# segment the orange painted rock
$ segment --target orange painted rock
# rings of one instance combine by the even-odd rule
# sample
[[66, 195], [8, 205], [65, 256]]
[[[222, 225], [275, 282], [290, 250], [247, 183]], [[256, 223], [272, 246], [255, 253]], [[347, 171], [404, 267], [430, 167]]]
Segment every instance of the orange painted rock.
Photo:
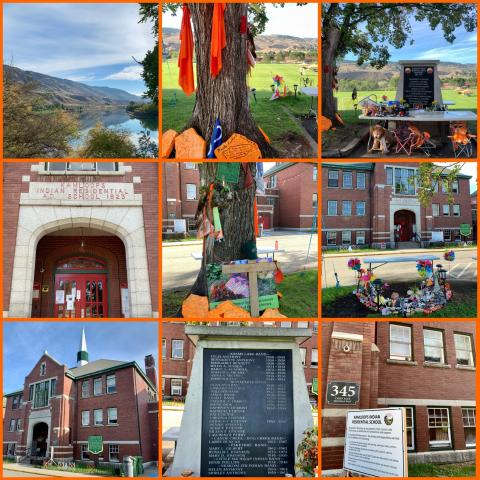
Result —
[[242, 135], [235, 133], [224, 143], [214, 150], [216, 158], [231, 161], [244, 161], [255, 160], [261, 158], [261, 153], [257, 144]]
[[261, 318], [287, 318], [285, 315], [281, 314], [277, 308], [267, 308], [261, 316]]
[[200, 296], [192, 294], [187, 297], [182, 304], [182, 314], [183, 318], [206, 318], [208, 313], [208, 298], [204, 296]]
[[207, 318], [250, 318], [251, 316], [249, 312], [230, 301], [226, 301], [219, 304], [219, 305], [209, 312]]
[[177, 131], [172, 130], [168, 130], [162, 134], [162, 154], [161, 158], [169, 158], [171, 153], [172, 153], [175, 143], [175, 139], [178, 135]]
[[206, 142], [192, 127], [179, 135], [175, 139], [175, 149], [176, 151], [175, 158], [182, 159], [202, 159], [206, 158]]

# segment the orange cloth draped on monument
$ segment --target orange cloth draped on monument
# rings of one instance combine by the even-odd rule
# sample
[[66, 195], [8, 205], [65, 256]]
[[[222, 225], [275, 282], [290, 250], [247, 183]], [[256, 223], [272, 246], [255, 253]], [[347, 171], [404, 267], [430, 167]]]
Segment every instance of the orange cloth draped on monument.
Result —
[[180, 34], [180, 47], [178, 60], [179, 72], [179, 84], [187, 96], [190, 95], [195, 91], [193, 68], [193, 51], [194, 45], [190, 19], [190, 12], [188, 7], [185, 3], [183, 6], [183, 13]]
[[222, 51], [226, 46], [226, 37], [224, 19], [224, 14], [226, 7], [226, 5], [222, 3], [216, 3], [214, 4], [212, 24], [210, 55], [210, 64], [212, 77], [215, 78], [220, 72], [222, 68]]

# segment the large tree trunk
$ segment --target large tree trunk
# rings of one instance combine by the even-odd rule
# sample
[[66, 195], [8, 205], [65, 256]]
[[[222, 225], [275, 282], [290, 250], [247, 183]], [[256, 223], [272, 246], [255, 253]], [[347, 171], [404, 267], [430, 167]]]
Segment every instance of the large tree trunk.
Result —
[[324, 28], [322, 46], [322, 115], [331, 120], [334, 126], [338, 126], [339, 123], [335, 116], [337, 109], [333, 92], [334, 86], [334, 74], [336, 67], [336, 53], [341, 34], [340, 29], [331, 25]]
[[249, 110], [249, 92], [246, 80], [247, 73], [246, 40], [245, 35], [240, 34], [240, 24], [242, 15], [247, 15], [248, 4], [239, 4], [227, 3], [225, 13], [226, 46], [223, 50], [222, 57], [223, 66], [218, 76], [213, 78], [210, 71], [210, 46], [212, 25], [213, 3], [194, 3], [189, 5], [194, 31], [197, 79], [196, 92], [196, 103], [188, 127], [194, 127], [202, 137], [209, 142], [211, 137], [215, 121], [219, 118], [222, 126], [224, 142], [234, 133], [240, 133], [258, 144], [264, 158], [273, 158], [278, 156], [273, 148], [268, 144], [255, 122]]
[[[254, 223], [254, 202], [256, 186], [254, 181], [249, 187], [245, 188], [245, 183], [246, 177], [244, 168], [241, 166], [238, 190], [234, 190], [234, 197], [232, 202], [230, 202], [226, 208], [220, 209], [220, 215], [224, 239], [222, 242], [215, 242], [212, 252], [204, 252], [201, 269], [191, 292], [198, 295], [207, 295], [207, 290], [205, 270], [205, 266], [210, 263], [223, 263], [244, 258], [242, 254], [242, 250], [246, 242], [255, 240]], [[201, 177], [201, 185], [209, 185], [214, 182], [217, 168], [217, 163], [205, 163], [199, 165]], [[252, 168], [252, 175], [255, 176], [255, 168]], [[247, 164], [247, 168], [251, 168], [254, 164]]]

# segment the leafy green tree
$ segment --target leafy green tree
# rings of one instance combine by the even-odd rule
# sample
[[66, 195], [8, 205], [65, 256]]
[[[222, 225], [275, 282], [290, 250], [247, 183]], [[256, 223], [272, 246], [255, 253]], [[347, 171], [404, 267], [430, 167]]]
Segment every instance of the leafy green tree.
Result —
[[139, 23], [143, 23], [152, 22], [152, 33], [155, 37], [155, 45], [152, 50], [148, 50], [142, 62], [137, 62], [143, 67], [142, 76], [147, 88], [144, 97], [149, 97], [156, 106], [158, 103], [158, 84], [159, 86], [158, 69], [158, 4], [153, 4], [145, 3], [140, 5], [140, 18]]
[[431, 162], [421, 162], [416, 175], [416, 182], [418, 186], [417, 193], [420, 203], [424, 206], [430, 205], [433, 195], [437, 192], [442, 190], [442, 183], [445, 187], [447, 195], [448, 201], [451, 205], [454, 200], [452, 188], [452, 184], [456, 180], [458, 175], [466, 162], [456, 162], [443, 165], [438, 165]]
[[35, 84], [15, 82], [6, 76], [4, 80], [4, 96], [3, 115], [4, 119], [3, 148], [4, 158], [60, 158], [68, 156], [71, 151], [70, 142], [78, 136], [78, 122], [69, 114], [63, 110], [48, 108], [46, 101], [36, 92]]
[[335, 117], [336, 110], [333, 89], [334, 77], [338, 59], [350, 54], [356, 55], [359, 66], [366, 62], [379, 69], [386, 65], [390, 58], [389, 46], [398, 49], [403, 47], [408, 41], [412, 44], [412, 20], [428, 23], [432, 30], [441, 28], [445, 39], [451, 43], [455, 40], [454, 30], [463, 25], [468, 32], [474, 31], [477, 23], [477, 7], [475, 3], [347, 3], [322, 3], [322, 114], [337, 124]]
[[137, 157], [137, 150], [127, 131], [119, 130], [114, 130], [107, 128], [100, 123], [97, 123], [96, 126], [89, 131], [84, 145], [79, 150], [77, 155], [81, 158], [132, 158]]

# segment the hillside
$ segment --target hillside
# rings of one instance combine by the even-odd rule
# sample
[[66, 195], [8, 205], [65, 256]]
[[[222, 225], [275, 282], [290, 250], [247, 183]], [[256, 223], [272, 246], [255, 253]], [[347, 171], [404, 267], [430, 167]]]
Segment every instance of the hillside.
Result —
[[[255, 38], [256, 52], [265, 52], [274, 51], [276, 52], [294, 50], [307, 52], [306, 51], [318, 50], [318, 43], [317, 38], [302, 38], [285, 35], [260, 35]], [[171, 53], [179, 51], [179, 29], [171, 28], [163, 28], [162, 30], [163, 48]]]
[[[366, 64], [360, 66], [352, 61], [344, 61], [339, 66], [339, 70], [338, 75], [339, 79], [362, 80], [389, 80], [393, 77], [400, 75], [400, 67], [398, 63], [394, 62], [389, 63], [383, 68], [378, 70]], [[477, 68], [476, 64], [464, 64], [449, 62], [440, 62], [439, 67], [439, 77], [443, 79], [458, 77], [471, 77], [476, 76]]]
[[35, 72], [27, 71], [14, 67], [4, 65], [4, 78], [8, 78], [14, 81], [23, 83], [34, 82], [36, 86], [37, 93], [47, 99], [51, 104], [76, 105], [127, 105], [130, 101], [137, 102], [144, 101], [141, 97], [131, 94], [123, 90], [107, 87], [101, 87], [89, 86], [82, 83], [50, 76]]

